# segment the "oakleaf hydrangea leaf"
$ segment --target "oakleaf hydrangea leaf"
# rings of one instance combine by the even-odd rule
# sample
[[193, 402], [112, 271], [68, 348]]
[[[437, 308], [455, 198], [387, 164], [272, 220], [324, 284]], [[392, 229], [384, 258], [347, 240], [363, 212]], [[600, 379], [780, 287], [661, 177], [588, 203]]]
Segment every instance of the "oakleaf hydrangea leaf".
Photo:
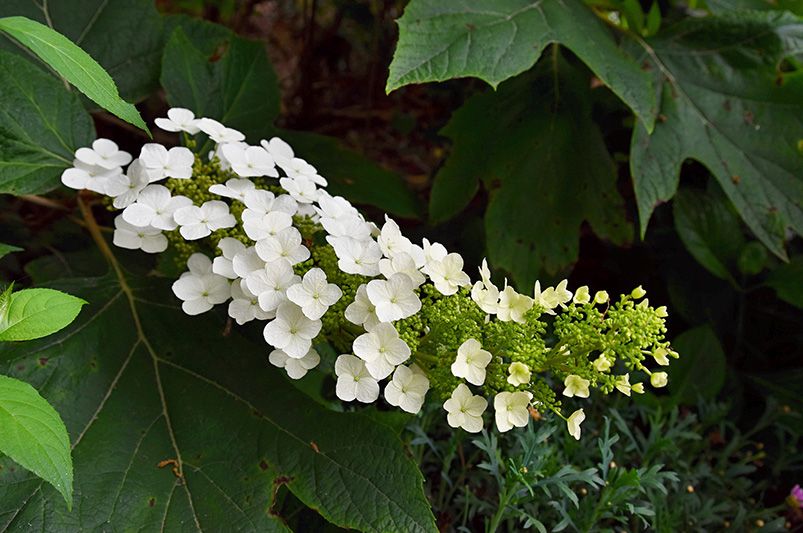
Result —
[[611, 33], [597, 17], [580, 0], [496, 0], [481, 2], [471, 1], [411, 0], [399, 21], [399, 41], [391, 64], [387, 87], [388, 92], [408, 84], [447, 80], [462, 77], [477, 77], [496, 87], [499, 83], [532, 67], [549, 43], [558, 43], [570, 49], [650, 127], [654, 121], [656, 104], [648, 75], [619, 49]]

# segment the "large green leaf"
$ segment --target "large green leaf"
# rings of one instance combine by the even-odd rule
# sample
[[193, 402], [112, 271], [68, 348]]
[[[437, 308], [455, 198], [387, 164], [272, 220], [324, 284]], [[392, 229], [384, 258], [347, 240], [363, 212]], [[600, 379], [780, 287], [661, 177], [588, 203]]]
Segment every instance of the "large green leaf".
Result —
[[442, 221], [462, 209], [475, 193], [481, 179], [489, 192], [490, 199], [485, 218], [488, 252], [493, 263], [511, 273], [521, 290], [527, 290], [541, 273], [553, 276], [563, 272], [577, 259], [581, 224], [587, 220], [598, 234], [621, 244], [631, 237], [632, 230], [625, 217], [623, 202], [616, 189], [616, 172], [599, 130], [592, 120], [587, 77], [563, 61], [547, 61], [538, 72], [529, 73], [502, 84], [497, 92], [487, 92], [473, 97], [455, 113], [443, 131], [454, 143], [450, 157], [436, 176], [431, 199], [431, 215], [434, 221]]
[[20, 465], [52, 484], [64, 498], [70, 509], [72, 505], [73, 477], [70, 442], [65, 426], [58, 414], [53, 408], [33, 387], [19, 380], [0, 375], [0, 452], [6, 455]]
[[736, 283], [733, 274], [736, 270], [738, 257], [745, 244], [738, 217], [733, 213], [728, 201], [720, 192], [708, 192], [689, 188], [680, 190], [673, 200], [674, 221], [677, 232], [687, 249], [699, 263], [717, 277]]
[[473, 1], [411, 0], [399, 21], [399, 40], [390, 68], [387, 91], [393, 90], [407, 84], [445, 80], [461, 77], [477, 77], [496, 87], [499, 83], [531, 68], [549, 43], [559, 43], [569, 48], [651, 128], [656, 114], [656, 102], [648, 75], [619, 49], [611, 33], [597, 17], [580, 0], [495, 0]]
[[803, 50], [803, 23], [793, 15], [776, 13], [739, 12], [726, 17], [689, 18], [663, 36], [638, 46], [638, 60], [649, 66], [661, 87], [661, 118], [650, 135], [643, 125], [637, 125], [632, 142], [631, 166], [643, 234], [655, 205], [671, 198], [677, 189], [680, 170], [684, 160], [695, 159], [708, 167], [749, 228], [776, 256], [785, 257], [783, 241], [785, 227], [803, 234], [803, 155], [798, 146], [803, 128], [803, 77], [799, 74], [780, 75], [777, 63], [785, 56]]
[[0, 193], [23, 194], [48, 192], [59, 184], [59, 177], [64, 169], [72, 165], [74, 151], [79, 147], [91, 144], [96, 134], [90, 117], [83, 108], [77, 95], [67, 91], [60, 82], [17, 55], [0, 51], [0, 147]]
[[[153, 0], [62, 0], [46, 2], [39, 0], [4, 0], [0, 5], [0, 16], [24, 16], [50, 26], [78, 45], [97, 61], [112, 76], [124, 98], [135, 101], [144, 98], [157, 87], [164, 39], [162, 28], [162, 18], [157, 11]], [[18, 48], [10, 44], [6, 48]]]
[[[392, 214], [411, 218], [419, 216], [419, 203], [398, 174], [386, 170], [345, 148], [335, 139], [311, 133], [281, 130], [272, 125], [279, 112], [279, 94], [277, 80], [262, 44], [237, 37], [221, 26], [182, 17], [170, 17], [168, 25], [176, 27], [165, 49], [164, 64], [171, 67], [163, 69], [162, 80], [170, 104], [191, 109], [198, 115], [214, 118], [244, 133], [252, 144], [276, 134], [292, 144], [300, 155], [317, 167], [330, 182], [332, 192], [343, 195], [355, 202], [375, 205]], [[212, 146], [208, 144], [200, 150], [204, 152]]]
[[669, 392], [674, 403], [690, 405], [695, 405], [701, 397], [709, 400], [714, 398], [722, 388], [725, 382], [726, 366], [726, 358], [718, 338], [710, 326], [705, 325], [687, 331], [676, 337], [673, 341], [673, 347], [680, 355], [679, 359], [673, 360], [667, 369], [669, 376]]
[[391, 430], [358, 414], [331, 412], [302, 393], [266, 362], [269, 346], [247, 340], [236, 331], [224, 335], [225, 321], [214, 314], [190, 318], [175, 307], [168, 284], [149, 278], [136, 278], [121, 273], [121, 277], [70, 280], [58, 284], [59, 289], [82, 296], [93, 304], [72, 327], [44, 341], [0, 348], [0, 361], [6, 371], [30, 382], [62, 412], [72, 442], [75, 467], [75, 508], [71, 514], [55, 504], [53, 491], [25, 473], [12, 470], [5, 461], [0, 470], [0, 529], [12, 531], [102, 529], [249, 531], [284, 529], [272, 506], [274, 490], [285, 484], [300, 500], [340, 526], [370, 531], [435, 531], [434, 520], [422, 489], [423, 478]]
[[70, 324], [76, 317], [82, 308], [87, 302], [74, 296], [52, 289], [42, 288], [24, 289], [13, 293], [10, 287], [0, 298], [0, 341], [20, 341], [36, 339], [55, 333]]
[[131, 104], [121, 99], [113, 79], [91, 56], [64, 36], [45, 25], [27, 18], [20, 16], [0, 18], [0, 31], [4, 31], [35, 54], [65, 80], [73, 85], [97, 104], [118, 117], [149, 133], [148, 129], [136, 108]]

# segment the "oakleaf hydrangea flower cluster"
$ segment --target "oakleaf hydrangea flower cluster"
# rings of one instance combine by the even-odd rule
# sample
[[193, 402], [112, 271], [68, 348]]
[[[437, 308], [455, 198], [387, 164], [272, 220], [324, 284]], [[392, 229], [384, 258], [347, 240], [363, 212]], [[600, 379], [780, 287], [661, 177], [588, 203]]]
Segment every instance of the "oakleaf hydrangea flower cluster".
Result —
[[[114, 245], [155, 254], [169, 250], [185, 270], [171, 287], [186, 313], [194, 316], [226, 303], [229, 317], [240, 325], [255, 321], [264, 322], [264, 339], [270, 346], [268, 361], [298, 380], [322, 361], [316, 346], [327, 343], [340, 353], [333, 362], [337, 397], [346, 402], [374, 403], [382, 396], [385, 402], [412, 414], [420, 411], [428, 397], [443, 405], [450, 426], [478, 433], [486, 424], [486, 410], [500, 432], [525, 426], [536, 411], [551, 410], [566, 421], [568, 432], [579, 440], [585, 414], [582, 407], [565, 416], [563, 401], [585, 402], [593, 393], [643, 394], [645, 376], [653, 387], [665, 387], [668, 374], [647, 367], [666, 366], [677, 355], [664, 339], [666, 307], [652, 308], [640, 287], [614, 301], [603, 291], [592, 294], [587, 286], [570, 291], [566, 281], [545, 289], [537, 282], [530, 294], [517, 292], [506, 280], [497, 286], [484, 260], [473, 284], [460, 255], [425, 239], [418, 245], [405, 236], [395, 221], [387, 216], [380, 227], [365, 218], [347, 199], [326, 192], [327, 180], [279, 137], [248, 145], [243, 134], [212, 119], [198, 118], [188, 109], [173, 108], [155, 124], [168, 132], [181, 132], [185, 146], [168, 148], [154, 143], [145, 144], [135, 159], [110, 140], [100, 139], [76, 152], [74, 166], [62, 174], [65, 186], [108, 195], [110, 208], [122, 211], [115, 219]], [[191, 151], [210, 140], [214, 147], [203, 155]]]

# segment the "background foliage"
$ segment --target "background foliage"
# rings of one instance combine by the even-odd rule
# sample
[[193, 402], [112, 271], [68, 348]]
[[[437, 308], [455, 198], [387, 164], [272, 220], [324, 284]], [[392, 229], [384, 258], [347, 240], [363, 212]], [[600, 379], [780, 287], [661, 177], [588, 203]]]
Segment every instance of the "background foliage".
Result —
[[[344, 1], [121, 0], [113, 2], [7, 0], [0, 5], [0, 17], [26, 16], [60, 32], [96, 59], [148, 123], [171, 106], [185, 106], [241, 130], [251, 139], [282, 135], [329, 179], [331, 188], [380, 218], [383, 211], [404, 219], [406, 232], [441, 241], [476, 266], [484, 255], [523, 292], [538, 278], [548, 283], [569, 275], [570, 283], [615, 292], [640, 284], [671, 311], [670, 333], [682, 358], [671, 367], [668, 391], [616, 406], [591, 402], [588, 439], [576, 444], [555, 432], [552, 420], [534, 420], [522, 434], [471, 438], [444, 427], [439, 411], [415, 419], [376, 410], [351, 411], [333, 402], [332, 382], [318, 375], [291, 384], [268, 366], [258, 331], [227, 326], [223, 315], [188, 320], [169, 297], [160, 263], [103, 247], [103, 230], [88, 223], [73, 195], [60, 188], [59, 176], [77, 149], [102, 134], [134, 152], [148, 134], [100, 109], [18, 41], [0, 36], [0, 226], [3, 241], [26, 251], [3, 256], [0, 271], [6, 281], [61, 289], [89, 302], [73, 325], [43, 340], [0, 344], [1, 372], [31, 384], [64, 418], [75, 470], [72, 512], [55, 489], [7, 458], [0, 459], [0, 522], [3, 530], [108, 528], [227, 529], [494, 530], [714, 530], [723, 527], [771, 530], [800, 527], [801, 513], [783, 503], [791, 486], [800, 481], [800, 390], [803, 374], [803, 6], [796, 0], [643, 1], [626, 0]], [[153, 130], [158, 142], [176, 143], [175, 137]]]

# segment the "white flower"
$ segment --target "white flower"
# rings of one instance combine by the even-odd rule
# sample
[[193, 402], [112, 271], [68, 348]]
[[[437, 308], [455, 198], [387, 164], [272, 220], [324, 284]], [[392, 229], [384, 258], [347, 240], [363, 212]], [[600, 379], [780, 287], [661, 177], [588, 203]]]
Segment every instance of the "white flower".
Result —
[[274, 161], [270, 155], [264, 148], [257, 146], [245, 146], [235, 143], [222, 145], [221, 150], [223, 155], [226, 159], [235, 173], [242, 177], [252, 177], [265, 176], [278, 177], [279, 174], [275, 167]]
[[320, 362], [320, 357], [316, 350], [311, 348], [303, 358], [295, 358], [289, 357], [286, 353], [281, 350], [274, 350], [270, 353], [269, 358], [270, 363], [279, 368], [284, 368], [290, 378], [295, 380], [300, 379], [305, 376], [308, 371], [316, 367]]
[[337, 377], [336, 388], [336, 393], [337, 397], [344, 401], [350, 401], [357, 400], [363, 403], [370, 403], [376, 400], [379, 395], [379, 386], [377, 380], [370, 375], [367, 369], [364, 361], [352, 355], [344, 354], [338, 357], [335, 363], [335, 372]]
[[406, 274], [393, 274], [388, 280], [372, 280], [367, 285], [367, 293], [371, 303], [375, 306], [377, 316], [381, 322], [391, 322], [412, 316], [421, 309], [421, 301], [414, 292], [413, 282]]
[[171, 132], [176, 132], [183, 131], [194, 135], [200, 131], [197, 125], [197, 121], [193, 112], [186, 108], [172, 108], [167, 111], [167, 118], [155, 118], [156, 125], [163, 130]]
[[653, 387], [657, 388], [661, 388], [666, 386], [668, 382], [668, 376], [666, 372], [653, 372], [650, 377], [650, 382]]
[[322, 324], [320, 320], [311, 320], [305, 316], [300, 307], [290, 302], [280, 304], [276, 312], [276, 318], [266, 325], [264, 331], [265, 340], [274, 347], [283, 350], [289, 357], [302, 358], [308, 352], [312, 344], [312, 340], [317, 336], [320, 331]]
[[512, 362], [508, 368], [508, 373], [507, 382], [512, 385], [517, 386], [527, 384], [530, 382], [531, 376], [531, 372], [528, 366], [521, 362]]
[[576, 396], [582, 398], [588, 398], [590, 393], [589, 389], [590, 381], [579, 376], [573, 374], [567, 376], [564, 381], [565, 388], [563, 392], [563, 396], [572, 397]]
[[235, 254], [232, 260], [232, 268], [235, 274], [241, 278], [246, 278], [254, 273], [262, 270], [265, 268], [266, 264], [256, 253], [255, 247], [251, 246]]
[[224, 228], [229, 228], [236, 225], [236, 219], [230, 214], [228, 204], [218, 200], [206, 201], [201, 207], [193, 205], [180, 208], [174, 212], [174, 219], [180, 226], [180, 233], [186, 240], [196, 240], [208, 236], [214, 231]]
[[423, 405], [426, 393], [429, 388], [429, 380], [422, 372], [417, 372], [410, 368], [405, 366], [398, 366], [394, 372], [392, 380], [386, 385], [384, 393], [385, 398], [390, 405], [399, 407], [405, 411], [414, 414], [418, 413]]
[[216, 274], [220, 275], [232, 280], [238, 277], [237, 273], [233, 270], [233, 259], [237, 254], [245, 251], [246, 247], [243, 243], [236, 239], [231, 237], [227, 237], [220, 240], [218, 247], [223, 254], [214, 258], [212, 266], [212, 271]]
[[429, 265], [436, 261], [442, 261], [448, 254], [447, 249], [441, 244], [436, 242], [431, 244], [428, 239], [424, 238], [423, 241], [423, 250], [424, 264], [421, 268], [421, 271], [425, 274], [430, 275]]
[[482, 349], [480, 342], [475, 339], [471, 338], [462, 343], [458, 349], [456, 359], [451, 366], [451, 371], [454, 376], [465, 379], [470, 383], [478, 386], [484, 383], [486, 376], [486, 368], [492, 358], [491, 353]]
[[281, 211], [273, 211], [266, 214], [258, 216], [250, 216], [243, 223], [243, 228], [247, 236], [256, 241], [277, 235], [284, 230], [292, 226], [293, 221], [291, 215]]
[[281, 187], [285, 190], [299, 203], [312, 203], [317, 199], [318, 191], [315, 184], [312, 180], [302, 176], [294, 178], [283, 178], [279, 179]]
[[378, 262], [380, 273], [388, 279], [396, 273], [401, 273], [407, 275], [413, 283], [413, 287], [418, 287], [426, 281], [425, 276], [418, 270], [412, 257], [407, 252], [401, 252], [394, 255], [392, 259], [384, 258]]
[[251, 217], [258, 218], [273, 211], [279, 211], [284, 212], [292, 216], [296, 213], [298, 205], [296, 201], [288, 195], [284, 194], [277, 197], [271, 192], [263, 189], [256, 189], [252, 191], [246, 191], [244, 201], [247, 208], [244, 211], [242, 217], [244, 221]]
[[533, 396], [530, 392], [501, 392], [496, 395], [494, 399], [495, 418], [497, 427], [500, 432], [504, 432], [508, 431], [514, 427], [526, 427], [529, 418], [528, 405]]
[[192, 205], [192, 201], [188, 198], [183, 196], [171, 196], [170, 190], [161, 185], [147, 185], [140, 193], [135, 203], [126, 207], [122, 214], [123, 218], [129, 223], [139, 227], [152, 226], [156, 228], [169, 231], [175, 229], [178, 225], [174, 218], [175, 211], [183, 207]]
[[585, 419], [584, 409], [579, 409], [571, 414], [567, 420], [567, 427], [570, 434], [577, 440], [579, 440], [581, 436], [581, 430], [580, 425]]
[[66, 186], [78, 190], [85, 189], [102, 194], [106, 194], [107, 183], [110, 178], [117, 176], [123, 172], [119, 167], [110, 170], [100, 166], [94, 165], [88, 165], [76, 159], [73, 162], [73, 167], [67, 169], [62, 173], [61, 178], [62, 183]]
[[300, 306], [306, 317], [314, 320], [322, 317], [331, 305], [335, 304], [342, 296], [342, 290], [335, 284], [327, 283], [326, 275], [321, 268], [311, 268], [303, 277], [301, 282], [292, 286], [287, 289], [287, 299]]
[[[572, 300], [572, 293], [566, 289], [567, 285], [567, 280], [563, 280], [555, 287], [549, 287], [539, 294], [540, 288], [540, 284], [536, 282], [535, 291], [535, 300], [542, 306], [549, 311], [559, 306], [562, 306]], [[549, 313], [554, 315], [554, 312]]]
[[368, 241], [373, 242], [371, 235], [371, 227], [361, 216], [351, 215], [345, 215], [338, 218], [333, 218], [320, 216], [319, 221], [329, 235], [338, 238], [348, 238], [358, 241]]
[[113, 206], [118, 209], [123, 209], [130, 205], [136, 201], [140, 193], [149, 184], [149, 176], [147, 172], [136, 158], [129, 166], [125, 174], [118, 174], [107, 178], [105, 190], [105, 194], [114, 198]]
[[599, 372], [605, 372], [609, 370], [613, 366], [613, 362], [604, 354], [600, 354], [597, 359], [592, 362], [592, 366]]
[[357, 274], [374, 277], [380, 273], [379, 266], [379, 261], [382, 257], [382, 253], [377, 243], [372, 240], [357, 240], [346, 236], [338, 237], [328, 236], [327, 240], [333, 247], [338, 258], [338, 266], [343, 272], [351, 274]]
[[191, 271], [185, 273], [173, 283], [172, 290], [179, 299], [183, 300], [182, 309], [189, 315], [198, 315], [211, 309], [214, 305], [222, 303], [229, 299], [231, 291], [228, 279], [211, 273], [205, 274], [197, 274]]
[[460, 286], [470, 286], [470, 277], [462, 270], [464, 262], [462, 257], [456, 253], [450, 253], [440, 261], [436, 260], [431, 262], [428, 267], [430, 277], [438, 291], [445, 295], [451, 295], [456, 293]]
[[187, 147], [174, 147], [169, 150], [165, 147], [156, 143], [148, 143], [142, 147], [139, 158], [140, 162], [149, 174], [151, 183], [168, 177], [180, 179], [189, 179], [192, 175], [192, 168], [194, 161], [194, 155]]
[[337, 220], [349, 217], [361, 217], [356, 208], [347, 200], [340, 196], [332, 196], [322, 189], [319, 194], [316, 210], [321, 218], [322, 221], [326, 219]]
[[251, 293], [248, 289], [244, 280], [238, 279], [233, 282], [231, 286], [231, 294], [232, 300], [229, 304], [228, 313], [231, 318], [235, 319], [238, 325], [241, 325], [256, 319], [261, 320], [265, 320], [274, 318], [274, 313], [263, 311], [259, 306], [257, 296]]
[[348, 305], [344, 313], [347, 320], [357, 325], [362, 325], [368, 331], [372, 330], [376, 325], [380, 323], [375, 312], [375, 307], [370, 301], [367, 294], [367, 288], [366, 284], [362, 284], [358, 288], [356, 292], [354, 301]]
[[669, 366], [669, 361], [668, 356], [670, 352], [664, 347], [659, 347], [654, 351], [652, 355], [657, 364], [664, 366]]
[[284, 260], [279, 260], [266, 265], [261, 269], [248, 275], [246, 279], [246, 284], [250, 292], [257, 295], [260, 307], [265, 311], [270, 312], [275, 310], [283, 303], [287, 301], [286, 290], [301, 281], [301, 277], [295, 274], [290, 263]]
[[443, 406], [447, 413], [447, 420], [449, 425], [454, 428], [461, 428], [470, 433], [477, 433], [481, 431], [483, 426], [482, 414], [487, 407], [487, 400], [479, 395], [473, 395], [470, 390], [466, 385], [461, 383], [454, 390], [450, 398], [444, 402]]
[[629, 373], [619, 376], [616, 381], [615, 384], [616, 389], [627, 396], [630, 396], [631, 394], [632, 387], [629, 381]]
[[132, 156], [128, 153], [119, 149], [116, 143], [108, 139], [100, 138], [93, 142], [92, 148], [81, 147], [75, 153], [75, 158], [86, 165], [91, 166], [98, 166], [108, 170], [115, 171], [128, 164], [132, 161]]
[[395, 221], [386, 216], [386, 221], [382, 228], [381, 233], [377, 241], [383, 253], [386, 257], [391, 258], [396, 254], [402, 252], [410, 253], [412, 246], [411, 241], [402, 235], [398, 225]]
[[582, 305], [590, 303], [591, 298], [588, 286], [580, 286], [575, 292], [573, 299], [572, 298], [573, 303]]
[[519, 323], [525, 323], [524, 314], [533, 307], [533, 299], [517, 293], [512, 287], [506, 285], [504, 289], [501, 293], [497, 309], [497, 317], [503, 321], [508, 321], [512, 320]]
[[286, 164], [295, 157], [294, 152], [288, 143], [277, 137], [273, 137], [268, 141], [264, 139], [260, 141], [260, 144], [280, 166]]
[[371, 375], [377, 380], [383, 379], [392, 373], [395, 367], [408, 359], [411, 354], [410, 348], [399, 336], [393, 324], [380, 323], [369, 332], [363, 334], [356, 338], [353, 344], [354, 354], [366, 361], [366, 366]]
[[197, 127], [211, 138], [215, 143], [231, 143], [243, 141], [245, 137], [242, 133], [231, 128], [226, 127], [218, 121], [208, 118], [201, 118], [196, 122]]
[[471, 293], [471, 298], [485, 313], [494, 314], [498, 311], [499, 291], [497, 287], [493, 286], [487, 287], [480, 280], [473, 285]]
[[188, 272], [184, 272], [181, 276], [190, 275], [201, 276], [213, 273], [213, 264], [211, 259], [203, 253], [194, 253], [188, 258], [187, 262]]
[[209, 187], [209, 192], [221, 196], [238, 200], [244, 203], [247, 192], [257, 190], [255, 185], [250, 179], [230, 178], [225, 184], [215, 184]]
[[594, 303], [598, 305], [606, 304], [609, 300], [609, 296], [607, 292], [608, 291], [599, 291], [595, 294], [594, 299]]
[[267, 263], [271, 263], [280, 259], [285, 259], [292, 265], [305, 261], [310, 257], [310, 252], [302, 243], [302, 237], [299, 231], [294, 227], [290, 227], [280, 231], [276, 236], [270, 236], [257, 242], [255, 248], [260, 258]]
[[136, 250], [142, 250], [148, 253], [159, 253], [167, 249], [168, 243], [167, 238], [162, 234], [161, 230], [150, 227], [136, 227], [126, 222], [120, 214], [114, 219], [115, 229], [113, 236], [113, 243], [117, 246], [121, 248]]

